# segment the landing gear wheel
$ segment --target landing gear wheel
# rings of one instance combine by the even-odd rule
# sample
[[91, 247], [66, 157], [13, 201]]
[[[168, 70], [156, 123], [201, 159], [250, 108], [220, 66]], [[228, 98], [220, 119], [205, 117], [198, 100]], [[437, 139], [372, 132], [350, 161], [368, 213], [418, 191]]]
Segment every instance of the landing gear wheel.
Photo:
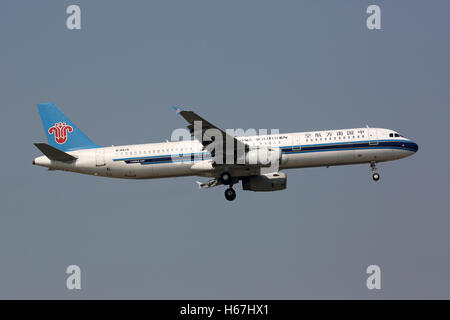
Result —
[[225, 198], [229, 201], [233, 201], [236, 197], [236, 193], [234, 189], [233, 188], [229, 188], [225, 190]]
[[374, 181], [378, 181], [380, 179], [380, 175], [377, 172], [376, 162], [375, 161], [371, 161], [370, 164], [372, 172], [372, 177]]
[[221, 180], [222, 184], [226, 185], [230, 184], [231, 179], [231, 175], [227, 172], [223, 172], [225, 173], [222, 173], [220, 177], [220, 182]]

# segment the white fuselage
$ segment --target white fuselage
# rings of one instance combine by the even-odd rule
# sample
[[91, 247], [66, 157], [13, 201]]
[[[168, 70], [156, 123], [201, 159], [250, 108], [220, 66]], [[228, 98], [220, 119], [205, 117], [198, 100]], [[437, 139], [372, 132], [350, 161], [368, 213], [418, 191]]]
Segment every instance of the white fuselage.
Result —
[[[342, 165], [373, 162], [381, 162], [403, 158], [417, 152], [417, 145], [413, 141], [398, 135], [394, 130], [375, 128], [358, 128], [350, 129], [304, 132], [281, 134], [236, 137], [240, 140], [253, 147], [261, 147], [280, 148], [282, 153], [279, 169]], [[158, 143], [105, 147], [72, 151], [66, 152], [78, 158], [72, 162], [51, 161], [45, 156], [35, 158], [33, 163], [54, 170], [61, 170], [106, 177], [137, 179], [146, 179], [185, 176], [217, 176], [223, 168], [213, 168], [210, 155], [197, 140]], [[239, 176], [246, 176], [259, 174], [259, 169], [252, 169], [246, 165], [241, 168], [234, 167], [229, 170], [232, 175]]]

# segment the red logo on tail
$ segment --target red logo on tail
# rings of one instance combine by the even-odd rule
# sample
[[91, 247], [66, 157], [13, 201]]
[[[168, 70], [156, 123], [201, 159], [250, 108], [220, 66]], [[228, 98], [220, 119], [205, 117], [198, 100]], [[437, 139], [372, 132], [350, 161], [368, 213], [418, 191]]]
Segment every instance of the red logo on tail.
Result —
[[67, 132], [72, 133], [73, 129], [70, 125], [66, 125], [66, 123], [58, 122], [60, 123], [55, 123], [54, 126], [53, 126], [48, 129], [48, 133], [51, 134], [49, 135], [54, 134], [55, 141], [59, 144], [63, 144], [66, 142], [67, 138]]

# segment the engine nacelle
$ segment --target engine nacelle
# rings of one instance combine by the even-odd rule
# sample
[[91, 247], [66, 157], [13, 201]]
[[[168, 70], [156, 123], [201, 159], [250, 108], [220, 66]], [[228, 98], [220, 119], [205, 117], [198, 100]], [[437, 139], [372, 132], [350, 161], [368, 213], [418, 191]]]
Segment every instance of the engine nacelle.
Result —
[[253, 176], [242, 178], [242, 184], [243, 190], [258, 191], [274, 191], [286, 189], [287, 185], [287, 177], [285, 173], [279, 172], [264, 174], [256, 176]]
[[249, 165], [268, 166], [272, 164], [279, 164], [281, 161], [281, 149], [279, 148], [272, 149], [268, 148], [260, 148], [256, 149], [252, 149], [246, 153], [245, 158], [245, 163]]

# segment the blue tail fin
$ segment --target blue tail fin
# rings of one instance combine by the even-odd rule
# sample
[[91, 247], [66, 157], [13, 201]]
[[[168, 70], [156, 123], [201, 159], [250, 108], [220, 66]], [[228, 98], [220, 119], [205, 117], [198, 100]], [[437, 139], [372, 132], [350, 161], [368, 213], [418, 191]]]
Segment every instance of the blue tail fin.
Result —
[[48, 142], [51, 146], [63, 151], [68, 151], [82, 149], [95, 148], [100, 147], [94, 143], [72, 122], [52, 103], [45, 103], [43, 104], [37, 104], [38, 108], [45, 131], [47, 136]]

